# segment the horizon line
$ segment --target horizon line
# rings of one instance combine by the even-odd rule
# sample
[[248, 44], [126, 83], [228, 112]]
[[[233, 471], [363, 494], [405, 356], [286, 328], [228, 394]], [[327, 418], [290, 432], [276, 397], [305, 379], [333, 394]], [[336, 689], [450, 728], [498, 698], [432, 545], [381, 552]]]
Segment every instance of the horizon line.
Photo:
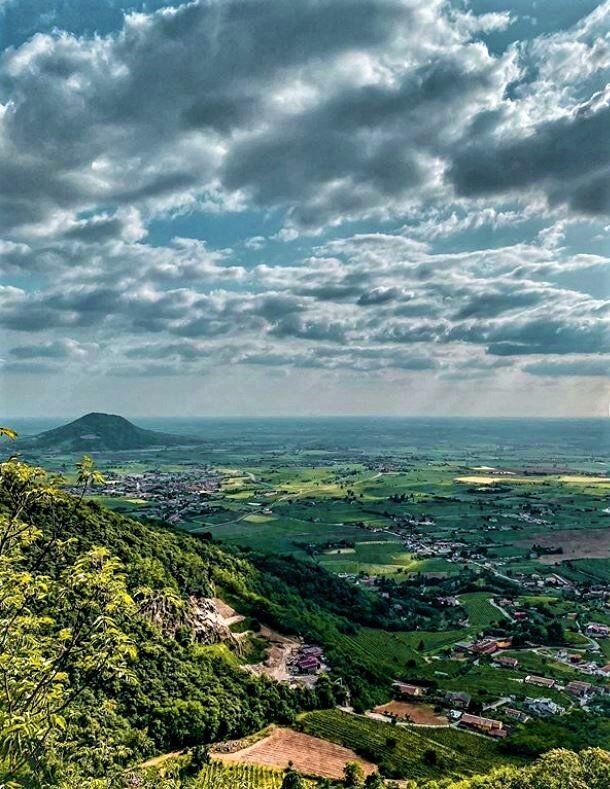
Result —
[[241, 414], [217, 415], [195, 414], [187, 415], [173, 414], [169, 415], [155, 414], [148, 415], [142, 414], [119, 414], [109, 411], [87, 411], [77, 416], [71, 415], [20, 415], [4, 416], [2, 421], [7, 422], [14, 420], [68, 420], [73, 421], [93, 413], [104, 414], [112, 416], [120, 416], [128, 420], [147, 419], [174, 419], [231, 420], [281, 420], [300, 419], [304, 420], [327, 419], [461, 419], [484, 420], [527, 420], [554, 421], [583, 420], [595, 420], [604, 421], [610, 417], [602, 415], [565, 415], [559, 416], [510, 414], [506, 415], [456, 414], [331, 414], [255, 415]]

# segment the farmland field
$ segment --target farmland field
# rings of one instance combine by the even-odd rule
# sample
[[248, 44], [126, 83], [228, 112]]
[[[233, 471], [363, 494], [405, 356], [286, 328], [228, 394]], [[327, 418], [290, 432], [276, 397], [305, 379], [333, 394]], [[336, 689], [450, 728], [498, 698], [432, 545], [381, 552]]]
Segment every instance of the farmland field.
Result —
[[382, 772], [395, 777], [408, 777], [418, 779], [427, 779], [438, 773], [438, 767], [433, 770], [423, 757], [427, 750], [435, 750], [442, 765], [442, 774], [455, 776], [484, 771], [507, 760], [499, 752], [496, 743], [465, 732], [452, 729], [419, 727], [413, 728], [393, 725], [336, 710], [307, 713], [299, 721], [308, 733], [343, 744], [380, 765]]
[[[113, 452], [95, 458], [112, 482], [90, 498], [141, 520], [157, 520], [191, 533], [201, 540], [227, 544], [235, 562], [252, 562], [254, 588], [245, 596], [225, 569], [217, 571], [215, 592], [245, 617], [231, 628], [242, 635], [239, 653], [223, 643], [198, 650], [207, 659], [223, 658], [239, 670], [268, 659], [271, 630], [297, 644], [315, 645], [323, 654], [315, 673], [303, 676], [297, 662], [270, 675], [295, 688], [304, 680], [321, 707], [350, 704], [357, 713], [376, 711], [411, 717], [394, 725], [336, 709], [307, 713], [300, 719], [304, 734], [283, 729], [220, 757], [228, 764], [208, 767], [208, 789], [224, 769], [256, 789], [274, 789], [288, 760], [306, 772], [321, 771], [323, 761], [338, 778], [348, 755], [358, 754], [387, 773], [423, 780], [479, 772], [510, 759], [513, 737], [535, 737], [536, 720], [515, 728], [503, 743], [450, 726], [435, 729], [454, 709], [449, 693], [459, 690], [471, 696], [468, 711], [503, 718], [501, 700], [527, 711], [527, 698], [550, 698], [572, 716], [577, 704], [566, 691], [523, 683], [528, 672], [566, 680], [593, 678], [601, 697], [604, 681], [597, 670], [610, 660], [610, 638], [592, 642], [584, 633], [588, 622], [609, 622], [605, 586], [610, 582], [610, 524], [608, 451], [598, 440], [598, 426], [583, 420], [571, 426], [474, 420], [429, 422], [413, 420], [257, 420], [219, 425], [204, 421], [193, 423], [204, 440], [198, 447], [141, 452], [136, 460]], [[492, 657], [475, 655], [469, 644], [477, 639], [514, 639], [509, 655], [520, 661], [516, 668], [501, 668]], [[411, 704], [393, 698], [395, 679], [425, 687], [427, 703]], [[70, 457], [45, 455], [40, 461], [69, 472]], [[607, 699], [596, 698], [589, 709], [597, 718], [606, 716]], [[582, 665], [570, 663], [568, 653], [582, 652]], [[305, 733], [326, 741], [303, 740]], [[178, 427], [158, 425], [171, 433]], [[586, 727], [578, 734], [586, 742]]]
[[219, 761], [213, 761], [212, 763], [203, 767], [193, 784], [194, 789], [217, 789], [221, 787], [248, 787], [248, 789], [280, 789], [284, 775], [281, 771], [259, 765], [247, 764], [224, 764]]
[[345, 764], [352, 761], [358, 762], [366, 775], [376, 770], [373, 764], [359, 757], [351, 750], [339, 744], [289, 729], [276, 728], [269, 735], [242, 749], [226, 753], [218, 752], [214, 755], [226, 764], [231, 763], [262, 765], [283, 769], [291, 764], [299, 771], [307, 775], [338, 779], [342, 777]]
[[484, 627], [501, 620], [505, 619], [504, 615], [494, 606], [489, 601], [490, 597], [489, 593], [483, 592], [473, 592], [460, 595], [458, 599], [467, 612], [469, 625], [476, 627]]
[[436, 713], [430, 705], [422, 703], [411, 703], [399, 701], [392, 701], [385, 704], [377, 706], [373, 711], [376, 713], [393, 716], [401, 720], [405, 720], [410, 721], [416, 724], [437, 725], [448, 725], [448, 719], [443, 715]]

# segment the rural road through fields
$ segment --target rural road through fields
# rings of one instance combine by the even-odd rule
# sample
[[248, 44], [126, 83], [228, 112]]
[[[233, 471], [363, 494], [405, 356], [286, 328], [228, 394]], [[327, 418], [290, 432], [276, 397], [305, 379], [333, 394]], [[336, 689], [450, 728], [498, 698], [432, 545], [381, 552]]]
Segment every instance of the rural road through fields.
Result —
[[[232, 525], [241, 521], [245, 519], [249, 515], [253, 513], [249, 512], [245, 512], [238, 518], [219, 524], [213, 524], [216, 526], [223, 526]], [[187, 532], [192, 534], [203, 531], [208, 531], [210, 527], [209, 525], [204, 525], [202, 526], [187, 530], [189, 531]]]

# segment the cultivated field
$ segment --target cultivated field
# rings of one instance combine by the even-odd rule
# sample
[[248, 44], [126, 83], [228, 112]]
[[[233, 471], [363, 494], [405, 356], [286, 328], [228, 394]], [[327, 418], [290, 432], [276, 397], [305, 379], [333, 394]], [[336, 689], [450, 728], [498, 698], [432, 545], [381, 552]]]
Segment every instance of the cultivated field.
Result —
[[[415, 779], [439, 778], [439, 774], [453, 776], [482, 772], [509, 760], [500, 753], [496, 744], [485, 738], [447, 727], [411, 727], [397, 726], [368, 718], [335, 710], [306, 713], [300, 720], [307, 732], [341, 744], [373, 760], [393, 775]], [[435, 752], [436, 764], [434, 768], [429, 764], [431, 751]]]
[[473, 592], [463, 594], [459, 596], [459, 601], [467, 612], [469, 624], [474, 627], [486, 627], [496, 622], [505, 618], [501, 611], [490, 603], [490, 594], [487, 592]]
[[425, 704], [416, 704], [394, 700], [385, 704], [375, 707], [373, 712], [393, 716], [402, 720], [408, 720], [415, 724], [424, 725], [448, 725], [448, 720], [444, 715], [436, 713], [432, 706]]
[[193, 789], [227, 789], [231, 787], [249, 789], [280, 789], [283, 779], [283, 775], [281, 771], [259, 765], [239, 764], [225, 764], [215, 761], [208, 765], [205, 765], [193, 784]]
[[284, 728], [276, 728], [267, 736], [252, 745], [230, 753], [215, 753], [215, 757], [226, 763], [236, 763], [262, 765], [283, 769], [291, 763], [296, 770], [305, 774], [335, 779], [341, 779], [346, 762], [357, 761], [367, 775], [375, 771], [375, 765], [359, 757], [350, 749], [316, 737]]
[[519, 545], [528, 545], [537, 544], [549, 548], [553, 547], [562, 548], [562, 553], [543, 555], [537, 560], [544, 564], [552, 564], [574, 559], [598, 558], [602, 559], [610, 557], [610, 529], [563, 529], [550, 532], [537, 533], [527, 540], [520, 540], [515, 543]]

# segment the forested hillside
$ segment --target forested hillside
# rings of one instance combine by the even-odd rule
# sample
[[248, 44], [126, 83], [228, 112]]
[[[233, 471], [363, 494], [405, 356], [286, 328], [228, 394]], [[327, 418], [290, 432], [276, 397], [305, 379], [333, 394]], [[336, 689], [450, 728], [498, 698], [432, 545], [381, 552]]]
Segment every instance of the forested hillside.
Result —
[[292, 633], [322, 642], [328, 647], [333, 668], [353, 682], [356, 695], [370, 693], [376, 679], [373, 667], [355, 663], [332, 645], [341, 631], [351, 631], [359, 623], [370, 624], [383, 615], [373, 597], [348, 585], [314, 565], [227, 550], [213, 543], [165, 528], [129, 520], [83, 498], [98, 474], [87, 460], [78, 469], [83, 496], [67, 496], [42, 470], [11, 460], [0, 467], [2, 519], [0, 550], [3, 594], [0, 625], [4, 647], [0, 667], [4, 675], [1, 745], [7, 776], [44, 775], [54, 781], [70, 763], [85, 775], [111, 774], [156, 753], [252, 732], [270, 721], [290, 722], [297, 712], [342, 701], [347, 690], [332, 677], [320, 679], [315, 689], [292, 689], [244, 672], [230, 641], [215, 644], [216, 634], [203, 631], [196, 615], [201, 603], [215, 594], [231, 601], [241, 612]]

